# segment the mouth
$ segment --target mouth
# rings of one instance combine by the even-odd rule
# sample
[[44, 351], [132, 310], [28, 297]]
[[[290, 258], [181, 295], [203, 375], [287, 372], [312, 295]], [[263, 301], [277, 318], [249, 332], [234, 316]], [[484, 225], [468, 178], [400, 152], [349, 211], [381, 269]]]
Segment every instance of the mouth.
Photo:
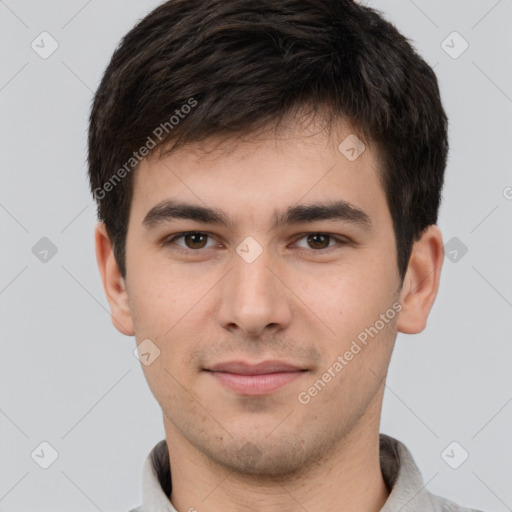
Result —
[[265, 361], [255, 364], [242, 361], [231, 361], [217, 364], [205, 370], [214, 378], [225, 387], [239, 394], [247, 396], [260, 396], [269, 394], [302, 377], [308, 370], [283, 361]]

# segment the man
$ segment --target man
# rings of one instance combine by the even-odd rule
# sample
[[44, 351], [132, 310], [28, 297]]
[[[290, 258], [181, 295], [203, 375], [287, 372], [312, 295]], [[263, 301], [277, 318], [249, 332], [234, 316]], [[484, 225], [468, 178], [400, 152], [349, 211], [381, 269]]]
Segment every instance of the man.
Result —
[[298, 511], [444, 511], [467, 510], [429, 493], [406, 446], [378, 432], [386, 375], [397, 333], [421, 333], [437, 293], [443, 259], [442, 235], [436, 225], [448, 149], [447, 122], [434, 73], [396, 28], [373, 10], [348, 0], [171, 0], [159, 6], [125, 36], [112, 58], [94, 99], [89, 131], [89, 175], [100, 221], [95, 233], [99, 268], [116, 329], [136, 339], [147, 382], [162, 408], [166, 438], [155, 447], [144, 464], [142, 511]]

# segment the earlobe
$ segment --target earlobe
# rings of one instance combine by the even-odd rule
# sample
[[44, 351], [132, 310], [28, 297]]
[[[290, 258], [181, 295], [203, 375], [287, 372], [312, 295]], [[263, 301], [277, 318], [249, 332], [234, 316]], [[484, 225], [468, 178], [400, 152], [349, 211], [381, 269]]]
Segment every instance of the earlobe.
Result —
[[413, 245], [408, 267], [401, 292], [400, 301], [403, 308], [397, 320], [397, 328], [400, 333], [415, 334], [423, 331], [438, 291], [442, 266], [444, 258], [442, 235], [437, 225], [431, 225], [426, 228], [419, 239]]
[[97, 262], [106, 296], [110, 306], [112, 323], [118, 331], [128, 336], [134, 336], [135, 332], [127, 292], [126, 285], [114, 256], [113, 248], [104, 223], [99, 223], [95, 229], [95, 241]]

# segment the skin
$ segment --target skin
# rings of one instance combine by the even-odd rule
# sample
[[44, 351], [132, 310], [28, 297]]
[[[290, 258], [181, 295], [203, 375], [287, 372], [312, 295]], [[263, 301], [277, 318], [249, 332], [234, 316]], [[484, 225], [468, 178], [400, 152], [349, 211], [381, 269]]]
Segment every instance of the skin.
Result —
[[[135, 336], [138, 344], [148, 338], [160, 349], [160, 356], [143, 369], [149, 385], [162, 410], [172, 472], [173, 490], [170, 498], [177, 510], [295, 511], [303, 508], [309, 512], [348, 511], [380, 511], [389, 494], [382, 477], [379, 461], [379, 427], [385, 379], [397, 332], [413, 334], [423, 331], [438, 289], [443, 256], [442, 236], [437, 226], [429, 226], [414, 245], [405, 280], [398, 275], [392, 220], [378, 174], [378, 154], [370, 146], [352, 163], [338, 149], [338, 144], [351, 132], [348, 125], [331, 134], [296, 124], [283, 135], [262, 135], [224, 142], [210, 140], [183, 148], [166, 156], [151, 155], [136, 170], [127, 238], [126, 280], [120, 273], [103, 223], [95, 231], [98, 265], [116, 329], [128, 336]], [[305, 369], [295, 380], [264, 396], [246, 396], [223, 386], [207, 368], [219, 362], [242, 360], [254, 363], [277, 358]], [[297, 204], [323, 203], [342, 199], [367, 213], [372, 228], [345, 220], [324, 219], [273, 228], [273, 215]], [[147, 229], [142, 220], [155, 205], [169, 199], [220, 209], [234, 224], [230, 227], [184, 219], [171, 219]], [[364, 329], [372, 325], [398, 301], [403, 309], [305, 405], [297, 398], [325, 373]], [[250, 235], [264, 252], [249, 264], [235, 250]], [[207, 233], [207, 238], [182, 238], [170, 242], [171, 237], [187, 231]], [[309, 234], [327, 234], [327, 238], [308, 239]]]

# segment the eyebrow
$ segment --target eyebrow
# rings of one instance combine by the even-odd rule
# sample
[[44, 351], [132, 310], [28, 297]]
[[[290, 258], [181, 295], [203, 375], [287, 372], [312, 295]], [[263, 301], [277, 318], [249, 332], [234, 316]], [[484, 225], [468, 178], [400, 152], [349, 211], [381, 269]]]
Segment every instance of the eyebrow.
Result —
[[[273, 229], [286, 225], [312, 222], [320, 220], [331, 220], [349, 222], [372, 231], [373, 225], [369, 215], [361, 209], [343, 200], [329, 202], [291, 206], [284, 212], [275, 211]], [[170, 200], [164, 200], [152, 208], [145, 216], [142, 223], [143, 227], [147, 229], [153, 229], [161, 224], [177, 219], [185, 219], [207, 224], [216, 224], [232, 229], [234, 224], [222, 210]]]

